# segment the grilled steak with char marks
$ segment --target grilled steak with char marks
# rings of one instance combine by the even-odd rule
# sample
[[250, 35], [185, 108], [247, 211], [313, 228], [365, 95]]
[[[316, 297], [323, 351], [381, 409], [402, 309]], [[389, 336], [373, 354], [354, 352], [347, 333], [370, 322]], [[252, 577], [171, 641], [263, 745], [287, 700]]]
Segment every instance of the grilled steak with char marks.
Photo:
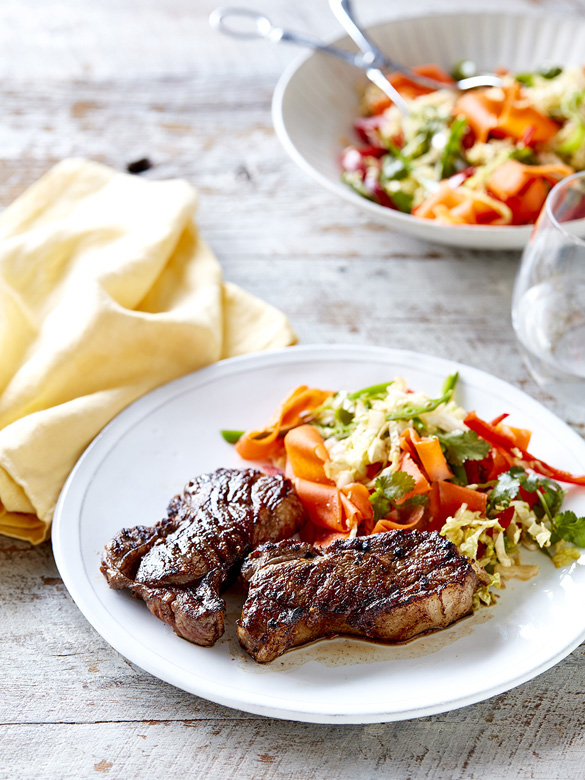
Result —
[[254, 469], [219, 469], [215, 472], [198, 477], [187, 485], [182, 495], [173, 498], [167, 511], [167, 517], [152, 527], [138, 526], [120, 531], [106, 546], [102, 561], [101, 570], [111, 587], [117, 589], [128, 588], [136, 598], [142, 598], [152, 613], [171, 626], [177, 634], [197, 644], [210, 646], [223, 634], [225, 605], [220, 593], [246, 554], [260, 543], [283, 539], [292, 536], [305, 521], [305, 512], [289, 480], [281, 476], [268, 476]]
[[459, 554], [455, 546], [435, 532], [423, 532], [394, 530], [369, 536], [336, 541], [324, 550], [293, 540], [266, 544], [251, 553], [242, 567], [242, 575], [249, 581], [249, 592], [238, 625], [239, 641], [258, 663], [270, 662], [289, 649], [326, 636], [345, 634], [386, 641], [404, 641], [418, 634], [442, 628], [471, 612], [473, 595], [481, 580], [467, 558]]

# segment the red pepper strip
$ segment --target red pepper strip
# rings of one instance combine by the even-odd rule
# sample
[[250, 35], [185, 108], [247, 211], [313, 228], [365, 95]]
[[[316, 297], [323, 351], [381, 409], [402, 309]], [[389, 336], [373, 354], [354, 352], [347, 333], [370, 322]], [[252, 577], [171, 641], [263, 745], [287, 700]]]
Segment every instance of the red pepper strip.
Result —
[[499, 523], [503, 529], [507, 529], [509, 526], [514, 516], [515, 510], [513, 506], [508, 507], [498, 514], [497, 518]]
[[[520, 460], [527, 466], [536, 472], [554, 480], [571, 484], [585, 486], [585, 475], [577, 476], [570, 473], [553, 467], [539, 459], [517, 445], [511, 436], [482, 420], [473, 412], [469, 412], [464, 421], [468, 427], [493, 446], [498, 447]], [[520, 452], [520, 457], [516, 454]]]
[[510, 467], [514, 465], [516, 458], [508, 453], [507, 451], [497, 447], [493, 447], [488, 458], [491, 458], [491, 465], [482, 479], [474, 481], [488, 482], [497, 479], [500, 474], [509, 471]]
[[538, 497], [538, 493], [543, 491], [536, 491], [530, 492], [526, 490], [521, 486], [519, 490], [519, 495], [521, 500], [528, 504], [531, 509], [539, 501]]
[[505, 413], [501, 414], [492, 420], [490, 424], [493, 426], [496, 426], [509, 416], [509, 413]]

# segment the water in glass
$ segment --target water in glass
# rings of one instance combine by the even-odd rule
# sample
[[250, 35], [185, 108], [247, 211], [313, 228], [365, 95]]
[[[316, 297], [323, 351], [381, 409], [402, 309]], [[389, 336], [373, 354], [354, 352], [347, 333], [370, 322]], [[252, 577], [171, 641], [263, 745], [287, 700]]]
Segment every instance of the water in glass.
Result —
[[525, 361], [537, 382], [558, 399], [572, 405], [585, 407], [585, 175], [576, 174], [557, 185], [551, 192], [528, 245], [524, 252], [514, 291], [512, 313], [513, 323]]

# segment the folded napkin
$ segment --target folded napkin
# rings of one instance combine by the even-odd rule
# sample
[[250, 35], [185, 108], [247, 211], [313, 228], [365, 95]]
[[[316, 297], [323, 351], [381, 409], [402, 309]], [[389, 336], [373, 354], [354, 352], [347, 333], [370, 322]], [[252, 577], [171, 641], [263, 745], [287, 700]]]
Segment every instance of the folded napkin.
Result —
[[217, 260], [199, 236], [193, 218], [197, 198], [192, 186], [181, 180], [153, 182], [122, 174], [94, 162], [67, 159], [52, 169], [0, 215], [0, 533], [37, 543], [46, 540], [59, 492], [77, 459], [103, 426], [131, 402], [157, 386], [223, 358], [294, 343], [295, 337], [283, 314], [223, 279]]

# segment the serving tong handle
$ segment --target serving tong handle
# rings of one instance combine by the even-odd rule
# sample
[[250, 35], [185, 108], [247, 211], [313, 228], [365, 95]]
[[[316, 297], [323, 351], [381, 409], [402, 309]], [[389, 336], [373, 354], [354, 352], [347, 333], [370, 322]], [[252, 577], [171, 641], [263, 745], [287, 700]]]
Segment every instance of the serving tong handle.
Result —
[[433, 89], [445, 88], [445, 83], [421, 75], [388, 57], [367, 34], [357, 22], [352, 9], [351, 0], [329, 0], [330, 9], [346, 32], [358, 46], [363, 55], [364, 61], [369, 61], [370, 66], [380, 70], [399, 72], [407, 76], [412, 81], [426, 87]]
[[[385, 93], [404, 114], [408, 113], [407, 103], [397, 90], [392, 86], [378, 66], [378, 62], [383, 55], [371, 44], [363, 32], [363, 49], [358, 53], [353, 53], [344, 49], [327, 44], [306, 35], [288, 31], [276, 26], [264, 15], [250, 9], [233, 7], [222, 7], [213, 11], [209, 19], [211, 26], [225, 34], [240, 39], [265, 39], [273, 43], [288, 42], [300, 45], [335, 56], [364, 71], [369, 79]], [[401, 66], [400, 66], [401, 71], [410, 72]], [[355, 24], [355, 30], [359, 29]]]
[[337, 47], [325, 44], [318, 40], [300, 33], [285, 30], [272, 24], [268, 17], [251, 9], [232, 7], [222, 7], [213, 11], [209, 18], [210, 25], [225, 34], [235, 38], [251, 40], [256, 39], [266, 39], [273, 43], [288, 42], [319, 50], [345, 60], [355, 66], [363, 69], [365, 64], [363, 55], [353, 53]]
[[[450, 87], [444, 83], [422, 75], [388, 57], [363, 30], [356, 20], [352, 9], [351, 0], [329, 0], [330, 8], [344, 29], [360, 49], [360, 53], [353, 53], [341, 48], [326, 44], [318, 40], [300, 33], [294, 33], [273, 25], [266, 16], [246, 8], [225, 7], [216, 9], [210, 16], [210, 23], [213, 27], [230, 36], [242, 39], [253, 39], [264, 38], [274, 43], [283, 41], [293, 43], [321, 51], [337, 57], [366, 72], [368, 78], [388, 95], [403, 113], [408, 113], [407, 103], [385, 78], [383, 71], [395, 71], [404, 74], [411, 80], [430, 89], [436, 89]], [[493, 73], [474, 75], [452, 83], [451, 88], [463, 91], [486, 86], [501, 86], [501, 78]], [[253, 26], [244, 29], [238, 27], [238, 22]], [[229, 21], [237, 23], [235, 27]]]

